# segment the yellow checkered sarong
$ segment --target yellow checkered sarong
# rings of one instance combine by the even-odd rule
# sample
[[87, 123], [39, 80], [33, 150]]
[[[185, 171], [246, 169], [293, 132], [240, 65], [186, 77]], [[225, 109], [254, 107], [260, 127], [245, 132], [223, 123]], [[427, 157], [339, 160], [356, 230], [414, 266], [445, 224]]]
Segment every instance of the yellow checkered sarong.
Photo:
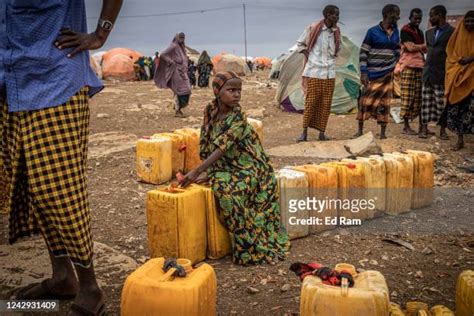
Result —
[[13, 243], [20, 238], [34, 234], [41, 233], [45, 239], [48, 247], [54, 256], [69, 256], [73, 263], [85, 267], [89, 267], [92, 259], [92, 242], [90, 230], [90, 213], [86, 185], [87, 144], [89, 124], [88, 88], [86, 86], [63, 105], [32, 111], [8, 112], [6, 101], [0, 98], [0, 129], [1, 141], [0, 158], [2, 162], [7, 185], [7, 196], [5, 206], [9, 216], [9, 242]]
[[400, 80], [401, 92], [401, 111], [400, 116], [405, 119], [413, 120], [420, 115], [421, 106], [422, 102], [422, 69], [416, 69], [406, 68], [402, 71]]
[[321, 132], [325, 132], [330, 114], [333, 94], [335, 86], [335, 79], [329, 79], [309, 78], [308, 80], [303, 118], [303, 128], [311, 127], [320, 131]]

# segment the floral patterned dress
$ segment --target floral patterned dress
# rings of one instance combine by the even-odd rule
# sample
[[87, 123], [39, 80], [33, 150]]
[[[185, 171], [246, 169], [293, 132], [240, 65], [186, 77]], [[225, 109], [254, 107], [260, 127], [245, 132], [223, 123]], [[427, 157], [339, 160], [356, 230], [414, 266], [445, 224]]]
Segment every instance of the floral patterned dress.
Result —
[[207, 136], [203, 127], [201, 134], [200, 152], [202, 160], [206, 158], [219, 147], [224, 153], [223, 157], [210, 167], [207, 171], [220, 213], [220, 215], [232, 238], [234, 263], [243, 265], [250, 264], [258, 264], [284, 258], [290, 247], [289, 237], [280, 222], [280, 209], [277, 182], [272, 168], [255, 131], [252, 126], [248, 124], [240, 109], [236, 108], [224, 120], [215, 122]]

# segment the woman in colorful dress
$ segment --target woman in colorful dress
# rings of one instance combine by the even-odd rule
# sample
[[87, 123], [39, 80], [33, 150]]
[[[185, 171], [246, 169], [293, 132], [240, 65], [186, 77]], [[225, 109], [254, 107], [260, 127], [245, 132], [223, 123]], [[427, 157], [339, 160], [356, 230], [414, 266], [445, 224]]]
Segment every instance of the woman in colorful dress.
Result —
[[208, 55], [207, 51], [204, 50], [199, 57], [197, 66], [198, 68], [198, 86], [201, 87], [206, 87], [206, 89], [209, 85], [209, 79], [211, 72], [213, 68], [213, 65], [209, 55]]
[[209, 181], [217, 201], [220, 214], [231, 236], [233, 247], [233, 263], [244, 265], [249, 264], [273, 263], [285, 257], [290, 247], [289, 237], [280, 222], [280, 210], [277, 183], [273, 169], [255, 131], [252, 126], [248, 124], [239, 104], [241, 96], [242, 81], [234, 72], [222, 72], [217, 74], [212, 84], [215, 98], [204, 110], [204, 121], [201, 131], [200, 152], [203, 163], [195, 169], [189, 172], [181, 183], [182, 187], [194, 182], [200, 183]]

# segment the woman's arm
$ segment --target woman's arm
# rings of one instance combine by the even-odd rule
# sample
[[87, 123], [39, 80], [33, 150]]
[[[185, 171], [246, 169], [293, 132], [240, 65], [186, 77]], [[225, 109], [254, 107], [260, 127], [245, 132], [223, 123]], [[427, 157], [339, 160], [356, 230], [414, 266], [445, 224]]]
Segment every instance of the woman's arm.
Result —
[[204, 172], [224, 155], [224, 152], [220, 149], [216, 149], [216, 150], [212, 152], [210, 156], [197, 167], [186, 174], [184, 178], [180, 183], [181, 187], [185, 187], [195, 182], [196, 180], [202, 172]]

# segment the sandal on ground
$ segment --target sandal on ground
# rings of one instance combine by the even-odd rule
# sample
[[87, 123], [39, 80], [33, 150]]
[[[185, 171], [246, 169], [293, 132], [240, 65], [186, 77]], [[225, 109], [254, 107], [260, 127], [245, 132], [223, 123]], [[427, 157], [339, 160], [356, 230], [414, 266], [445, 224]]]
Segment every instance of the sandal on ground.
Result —
[[296, 139], [297, 144], [298, 143], [302, 142], [306, 142], [307, 140], [307, 136], [301, 135]]
[[[33, 299], [46, 300], [70, 300], [75, 298], [77, 294], [62, 294], [54, 293], [50, 287], [47, 282], [48, 279], [46, 279], [41, 282], [33, 283], [21, 288], [14, 290], [11, 294], [10, 299], [19, 300], [29, 300]], [[37, 286], [41, 287], [42, 293], [39, 295], [33, 297], [29, 296], [24, 296], [27, 292]]]
[[417, 135], [418, 133], [413, 130], [402, 130], [401, 134], [408, 135]]
[[75, 314], [82, 316], [104, 316], [106, 313], [106, 308], [104, 302], [101, 300], [96, 306], [95, 310], [93, 311], [89, 310], [82, 306], [75, 303], [71, 304], [70, 312], [73, 312]]

